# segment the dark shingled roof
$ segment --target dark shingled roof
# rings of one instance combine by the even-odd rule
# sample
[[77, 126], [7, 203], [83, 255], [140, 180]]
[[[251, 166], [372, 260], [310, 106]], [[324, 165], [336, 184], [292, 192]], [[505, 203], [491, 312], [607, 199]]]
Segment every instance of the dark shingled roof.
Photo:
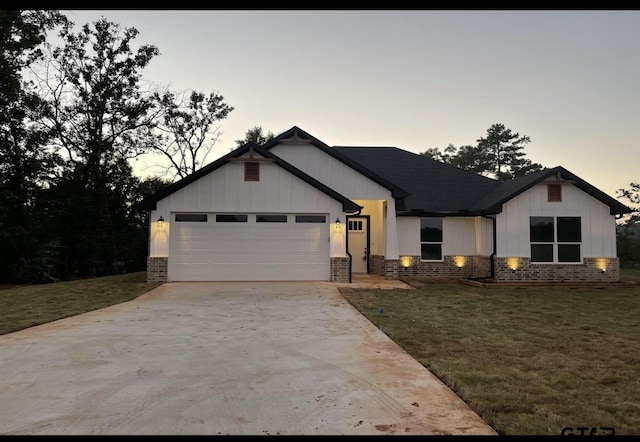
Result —
[[419, 214], [482, 215], [495, 214], [502, 211], [502, 204], [544, 180], [550, 177], [558, 175], [560, 179], [567, 181], [609, 207], [612, 215], [630, 213], [631, 209], [577, 176], [560, 166], [532, 173], [510, 180], [502, 182], [434, 160], [424, 156], [399, 149], [395, 147], [357, 147], [335, 146], [334, 149], [398, 186], [408, 191], [410, 195], [404, 199], [404, 207], [397, 210], [399, 215]]
[[296, 126], [288, 130], [261, 146], [252, 143], [248, 143], [137, 204], [140, 209], [155, 210], [156, 202], [247, 152], [251, 149], [343, 204], [343, 211], [354, 212], [362, 207], [270, 152], [271, 148], [282, 142], [293, 141], [302, 141], [310, 143], [326, 153], [391, 191], [397, 202], [396, 209], [397, 215], [468, 216], [495, 214], [501, 212], [504, 203], [547, 178], [557, 175], [608, 206], [612, 215], [630, 213], [631, 209], [565, 169], [558, 166], [504, 182], [493, 179], [407, 151], [394, 147], [373, 147], [329, 146]]
[[577, 176], [560, 166], [528, 174], [522, 177], [502, 182], [434, 160], [424, 156], [399, 149], [395, 147], [357, 147], [335, 146], [334, 149], [389, 181], [408, 191], [410, 195], [404, 199], [404, 207], [398, 210], [398, 214], [417, 214], [484, 215], [502, 212], [502, 204], [544, 180], [557, 174], [563, 180], [569, 181], [575, 186], [608, 206], [612, 215], [630, 213], [631, 209]]
[[422, 155], [417, 154], [394, 147], [358, 147], [334, 146], [333, 149], [343, 154], [355, 162], [360, 163], [368, 169], [390, 181], [409, 192], [409, 196], [404, 199], [404, 208], [399, 208], [398, 213], [451, 214], [464, 215], [473, 206], [488, 193], [500, 185], [499, 181], [434, 160]]

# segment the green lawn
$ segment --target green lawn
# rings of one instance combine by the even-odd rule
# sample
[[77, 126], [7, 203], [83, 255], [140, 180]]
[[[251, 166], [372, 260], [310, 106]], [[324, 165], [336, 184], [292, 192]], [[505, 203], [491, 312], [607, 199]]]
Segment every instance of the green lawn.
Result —
[[[608, 434], [612, 427], [617, 435], [639, 435], [640, 429], [640, 285], [605, 288], [559, 288], [555, 287], [525, 288], [483, 288], [454, 283], [426, 283], [414, 290], [376, 290], [341, 288], [344, 297], [392, 339], [446, 383], [498, 432], [505, 435], [559, 435], [564, 427], [596, 429], [599, 434]], [[160, 284], [145, 282], [145, 272], [49, 284], [0, 289], [0, 335], [134, 299]], [[640, 282], [640, 270], [623, 270], [623, 280]]]
[[501, 435], [560, 435], [564, 427], [596, 429], [596, 434], [610, 434], [612, 427], [617, 435], [640, 435], [640, 285], [610, 288], [484, 288], [455, 283], [426, 283], [414, 290], [378, 290], [341, 288], [342, 294], [352, 305], [415, 358], [445, 382]]
[[145, 283], [146, 271], [128, 274], [47, 284], [15, 287], [0, 290], [0, 334], [4, 334], [86, 312], [131, 300], [159, 285], [158, 283]]
[[640, 283], [640, 267], [630, 267], [628, 268], [622, 268], [621, 271], [621, 279], [628, 281]]

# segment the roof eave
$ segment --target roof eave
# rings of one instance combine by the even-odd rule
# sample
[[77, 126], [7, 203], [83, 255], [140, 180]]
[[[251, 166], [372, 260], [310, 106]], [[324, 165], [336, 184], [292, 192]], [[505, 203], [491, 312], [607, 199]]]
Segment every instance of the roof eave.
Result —
[[208, 174], [228, 163], [229, 159], [241, 156], [248, 152], [253, 146], [254, 150], [257, 146], [254, 142], [249, 142], [214, 161], [206, 166], [198, 170], [176, 182], [171, 184], [139, 202], [133, 206], [141, 209], [154, 210], [157, 208], [157, 202]]
[[473, 216], [473, 214], [466, 210], [437, 210], [415, 209], [410, 210], [396, 211], [396, 215], [402, 217], [406, 216], [421, 217], [454, 217], [469, 216]]
[[266, 158], [270, 158], [276, 164], [286, 170], [290, 173], [306, 182], [335, 200], [342, 203], [343, 211], [348, 212], [359, 212], [363, 207], [312, 177], [284, 160], [261, 147], [254, 147], [254, 150]]
[[339, 161], [377, 183], [391, 192], [394, 198], [405, 198], [411, 194], [387, 180], [379, 175], [368, 169], [314, 137], [298, 127], [295, 126], [290, 129], [275, 137], [268, 142], [261, 146], [261, 148], [268, 151], [282, 142], [293, 137], [299, 137], [299, 141], [304, 142], [308, 142]]
[[563, 179], [572, 181], [573, 185], [609, 207], [611, 215], [623, 214], [633, 212], [630, 208], [611, 197], [597, 188], [559, 165], [555, 167], [547, 170], [534, 180], [526, 185], [525, 185], [488, 207], [474, 209], [475, 212], [486, 214], [495, 214], [501, 212], [503, 204], [521, 194], [550, 177], [557, 174]]

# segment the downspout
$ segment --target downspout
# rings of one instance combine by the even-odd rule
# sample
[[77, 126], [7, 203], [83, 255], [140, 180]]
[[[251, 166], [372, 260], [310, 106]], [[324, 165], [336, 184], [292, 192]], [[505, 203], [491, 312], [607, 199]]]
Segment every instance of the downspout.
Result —
[[350, 214], [346, 214], [345, 219], [345, 225], [346, 223], [345, 230], [345, 239], [346, 237], [345, 246], [346, 250], [345, 251], [349, 258], [349, 283], [352, 283], [352, 255], [349, 253], [348, 248], [348, 243], [349, 239], [348, 234], [348, 217], [353, 216], [357, 216], [361, 214], [362, 208], [361, 209], [354, 213]]
[[496, 218], [487, 216], [482, 214], [482, 217], [487, 218], [492, 220], [493, 239], [492, 241], [493, 245], [493, 249], [490, 258], [490, 278], [495, 280], [495, 268], [494, 259], [496, 255], [497, 251], [497, 235]]
[[[347, 282], [351, 283], [352, 281], [352, 255], [348, 252], [348, 248], [347, 248], [346, 253], [348, 255], [349, 259], [349, 281]], [[346, 246], [348, 247], [348, 239], [347, 237]]]

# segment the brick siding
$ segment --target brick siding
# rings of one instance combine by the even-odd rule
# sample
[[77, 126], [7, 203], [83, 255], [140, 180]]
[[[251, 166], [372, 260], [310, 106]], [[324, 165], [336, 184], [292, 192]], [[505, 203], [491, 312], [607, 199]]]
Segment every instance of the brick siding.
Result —
[[[553, 264], [531, 263], [529, 258], [513, 258], [495, 257], [495, 281], [538, 281], [561, 282], [617, 282], [620, 278], [619, 258], [584, 258], [582, 264]], [[603, 273], [602, 269], [606, 269]]]
[[350, 278], [349, 271], [350, 271], [349, 266], [350, 261], [348, 257], [330, 257], [331, 277], [331, 282], [349, 282]]
[[486, 277], [490, 275], [490, 261], [489, 257], [483, 256], [444, 256], [443, 262], [424, 262], [420, 260], [420, 256], [401, 256], [399, 262], [399, 277], [416, 277], [443, 280], [450, 280], [467, 279], [473, 277]]
[[167, 277], [168, 257], [147, 257], [147, 282], [167, 282]]

